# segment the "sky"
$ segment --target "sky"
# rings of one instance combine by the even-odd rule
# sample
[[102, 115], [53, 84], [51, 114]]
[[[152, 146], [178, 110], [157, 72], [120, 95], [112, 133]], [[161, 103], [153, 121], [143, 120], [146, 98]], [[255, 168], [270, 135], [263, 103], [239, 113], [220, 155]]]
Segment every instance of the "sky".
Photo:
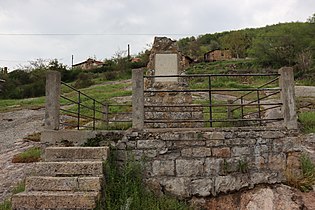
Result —
[[131, 55], [135, 55], [149, 47], [155, 36], [165, 36], [175, 39], [191, 36], [197, 36], [202, 34], [234, 30], [246, 28], [253, 28], [280, 23], [297, 21], [304, 22], [315, 12], [315, 0], [309, 0], [194, 0], [68, 0], [0, 0], [0, 67], [8, 67], [11, 71], [17, 68], [37, 59], [58, 59], [61, 63], [71, 66], [72, 55], [76, 64], [90, 58], [95, 58], [99, 60], [110, 59], [119, 52], [126, 52], [128, 43], [130, 45]]

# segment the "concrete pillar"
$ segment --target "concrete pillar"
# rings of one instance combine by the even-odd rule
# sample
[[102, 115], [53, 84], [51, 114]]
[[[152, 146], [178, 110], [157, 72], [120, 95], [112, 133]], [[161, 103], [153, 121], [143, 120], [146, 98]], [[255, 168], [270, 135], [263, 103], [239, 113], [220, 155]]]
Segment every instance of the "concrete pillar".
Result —
[[144, 86], [143, 73], [143, 69], [135, 69], [133, 70], [132, 71], [132, 128], [138, 130], [142, 130], [144, 127]]
[[60, 100], [59, 102], [60, 96], [61, 76], [60, 72], [54, 71], [48, 71], [46, 74], [46, 93], [45, 114], [45, 129], [54, 130], [59, 130], [59, 125], [60, 105]]
[[284, 124], [286, 128], [291, 129], [297, 129], [297, 116], [296, 111], [295, 96], [294, 79], [293, 68], [291, 67], [282, 67], [284, 68], [279, 69], [280, 78], [279, 79], [279, 85], [281, 89], [281, 100], [283, 104], [282, 107], [282, 113], [284, 120]]

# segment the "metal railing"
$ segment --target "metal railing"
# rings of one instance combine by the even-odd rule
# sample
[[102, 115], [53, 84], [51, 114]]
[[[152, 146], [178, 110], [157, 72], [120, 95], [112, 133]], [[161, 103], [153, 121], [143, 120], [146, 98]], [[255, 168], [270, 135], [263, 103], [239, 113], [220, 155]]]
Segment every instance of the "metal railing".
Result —
[[70, 92], [60, 95], [61, 102], [60, 111], [65, 116], [72, 118], [72, 120], [68, 119], [64, 121], [59, 123], [66, 127], [74, 127], [78, 129], [94, 129], [92, 130], [101, 129], [106, 129], [104, 130], [115, 128], [115, 123], [127, 123], [131, 125], [132, 120], [131, 117], [131, 104], [112, 104], [105, 102], [101, 102], [97, 100], [77, 89], [61, 81], [61, 85], [66, 87], [66, 88], [70, 89]]
[[[202, 119], [184, 118], [178, 119], [166, 118], [145, 118], [145, 124], [168, 123], [201, 123], [205, 127], [217, 127], [219, 123], [225, 123], [225, 126], [244, 126], [249, 124], [254, 125], [264, 125], [265, 123], [283, 120], [282, 117], [265, 118], [263, 115], [268, 110], [279, 108], [283, 104], [273, 97], [279, 96], [281, 90], [276, 83], [279, 79], [279, 73], [273, 73], [271, 74], [205, 74], [183, 75], [174, 75], [144, 76], [145, 79], [150, 80], [162, 77], [176, 77], [178, 80], [178, 89], [158, 88], [151, 87], [144, 90], [145, 98], [153, 97], [158, 94], [172, 94], [174, 95], [183, 93], [190, 94], [196, 99], [196, 94], [203, 94], [203, 100], [193, 100], [192, 104], [177, 104], [173, 103], [167, 104], [162, 104], [146, 103], [144, 107], [146, 113], [156, 109], [160, 112], [176, 112], [174, 107], [178, 107], [177, 112], [181, 112], [181, 108], [194, 107], [199, 107], [202, 111]], [[253, 78], [257, 77], [265, 79], [270, 78], [272, 79], [257, 87], [253, 85], [242, 84], [240, 80], [246, 78]], [[233, 87], [221, 87], [219, 81], [223, 78], [228, 78], [226, 81], [230, 80], [239, 81], [239, 84], [235, 83]], [[232, 99], [217, 100], [216, 96], [221, 95], [226, 96], [228, 93]], [[172, 111], [166, 107], [173, 108]], [[161, 107], [165, 107], [163, 111]], [[198, 80], [200, 85], [198, 87]], [[266, 100], [271, 99], [275, 101]]]

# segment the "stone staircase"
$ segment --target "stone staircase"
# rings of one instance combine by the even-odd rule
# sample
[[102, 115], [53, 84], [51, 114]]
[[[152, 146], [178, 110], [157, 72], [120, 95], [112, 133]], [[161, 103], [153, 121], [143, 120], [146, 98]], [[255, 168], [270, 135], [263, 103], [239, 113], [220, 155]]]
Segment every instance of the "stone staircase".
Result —
[[52, 209], [66, 210], [75, 209], [94, 209], [99, 201], [101, 196], [101, 190], [104, 182], [103, 171], [103, 161], [107, 159], [109, 151], [109, 147], [47, 147], [45, 151], [45, 162], [40, 162], [36, 164], [34, 171], [35, 176], [26, 177], [26, 188], [25, 192], [19, 193], [12, 197], [12, 210], [18, 210]]

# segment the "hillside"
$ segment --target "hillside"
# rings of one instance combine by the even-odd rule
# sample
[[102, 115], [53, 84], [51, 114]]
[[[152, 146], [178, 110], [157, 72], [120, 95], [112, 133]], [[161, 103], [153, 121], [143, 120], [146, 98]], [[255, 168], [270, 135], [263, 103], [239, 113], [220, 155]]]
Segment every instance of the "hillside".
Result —
[[278, 68], [282, 66], [297, 66], [298, 69], [302, 71], [309, 70], [311, 67], [314, 71], [314, 65], [312, 65], [315, 55], [315, 24], [310, 22], [303, 23], [301, 22], [294, 22], [290, 23], [281, 23], [260, 28], [253, 28], [234, 31], [228, 31], [217, 33], [200, 35], [197, 37], [188, 37], [177, 40], [181, 51], [185, 54], [202, 62], [204, 53], [214, 50], [221, 49], [229, 49], [231, 52], [234, 58], [243, 58], [248, 57], [255, 58], [257, 64], [263, 67], [271, 67]]

